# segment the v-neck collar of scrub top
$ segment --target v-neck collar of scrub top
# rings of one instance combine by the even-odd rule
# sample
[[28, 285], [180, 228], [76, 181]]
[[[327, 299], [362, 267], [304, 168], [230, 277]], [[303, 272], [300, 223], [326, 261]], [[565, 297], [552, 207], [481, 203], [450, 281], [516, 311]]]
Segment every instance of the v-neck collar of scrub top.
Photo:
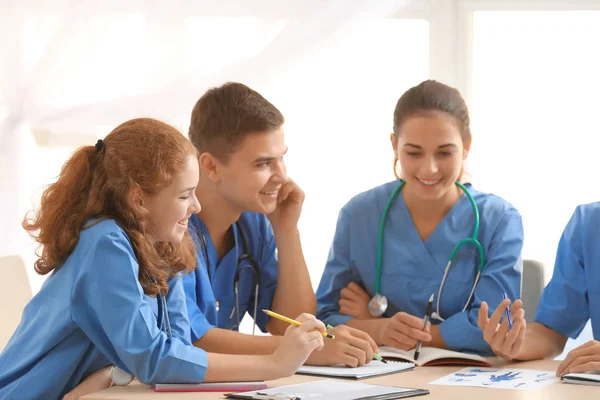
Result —
[[[424, 241], [420, 236], [406, 204], [402, 191], [397, 200], [404, 216], [408, 222], [409, 235], [412, 236], [411, 243], [418, 243], [419, 248], [414, 250], [424, 253], [438, 269], [443, 272], [450, 256], [451, 252], [440, 252], [436, 247], [436, 242], [447, 243], [446, 239], [447, 235], [443, 235], [441, 231], [449, 224], [452, 222], [456, 214], [460, 214], [460, 218], [464, 218], [464, 213], [463, 209], [465, 204], [469, 207], [470, 214], [472, 214], [471, 206], [464, 192], [461, 195], [442, 219], [436, 226], [429, 236]], [[472, 193], [473, 192], [471, 184], [468, 183], [464, 186]], [[452, 243], [453, 248], [457, 243]]]

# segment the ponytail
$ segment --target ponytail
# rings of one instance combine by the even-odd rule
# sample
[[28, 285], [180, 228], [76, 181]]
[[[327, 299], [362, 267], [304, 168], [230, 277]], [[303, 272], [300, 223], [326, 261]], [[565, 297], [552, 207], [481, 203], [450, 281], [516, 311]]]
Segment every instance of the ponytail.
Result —
[[57, 181], [46, 188], [42, 195], [39, 211], [31, 217], [26, 215], [22, 223], [23, 228], [40, 244], [37, 254], [39, 258], [34, 265], [36, 272], [45, 275], [64, 262], [77, 243], [81, 231], [86, 221], [91, 216], [86, 211], [88, 204], [93, 199], [90, 195], [94, 180], [106, 180], [106, 173], [102, 165], [104, 151], [96, 146], [86, 146], [77, 150], [63, 166]]
[[71, 254], [79, 240], [80, 232], [103, 219], [112, 219], [123, 229], [131, 242], [139, 267], [138, 279], [146, 295], [168, 292], [168, 279], [174, 274], [193, 271], [195, 267], [195, 248], [190, 236], [186, 233], [182, 241], [177, 243], [158, 242], [154, 237], [149, 226], [149, 211], [139, 199], [140, 192], [157, 193], [171, 183], [174, 175], [183, 169], [189, 157], [196, 157], [197, 153], [193, 145], [179, 131], [165, 123], [147, 118], [129, 120], [120, 125], [93, 146], [88, 146], [78, 149], [64, 165], [57, 181], [44, 191], [39, 211], [30, 218], [26, 216], [22, 225], [39, 244], [38, 254], [39, 258], [35, 263], [35, 272], [44, 275], [61, 266]]

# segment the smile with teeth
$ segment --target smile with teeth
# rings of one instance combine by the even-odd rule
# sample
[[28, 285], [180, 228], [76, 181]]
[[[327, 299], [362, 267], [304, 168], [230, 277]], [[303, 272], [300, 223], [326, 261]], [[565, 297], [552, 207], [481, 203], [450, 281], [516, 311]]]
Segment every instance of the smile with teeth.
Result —
[[179, 221], [178, 222], [179, 225], [186, 226], [188, 225], [188, 221], [189, 217], [186, 217], [186, 218]]
[[418, 178], [416, 179], [422, 184], [426, 186], [433, 186], [440, 182], [441, 180], [442, 179], [432, 180], [426, 180]]
[[274, 191], [268, 191], [270, 192], [264, 191], [260, 191], [261, 194], [272, 196], [276, 195], [279, 192], [276, 190]]

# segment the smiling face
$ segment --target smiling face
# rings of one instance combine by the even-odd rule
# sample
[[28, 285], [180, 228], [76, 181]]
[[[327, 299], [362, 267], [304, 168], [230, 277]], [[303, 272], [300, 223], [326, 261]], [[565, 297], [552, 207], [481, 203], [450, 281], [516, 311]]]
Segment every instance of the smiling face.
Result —
[[157, 241], [177, 243], [182, 240], [187, 229], [188, 220], [192, 213], [196, 213], [200, 212], [200, 205], [195, 195], [195, 191], [199, 178], [199, 171], [196, 157], [190, 155], [187, 159], [182, 171], [173, 174], [171, 183], [154, 194], [143, 193], [142, 197], [144, 206], [148, 209], [151, 231]]
[[278, 191], [288, 179], [286, 172], [286, 166], [283, 158], [288, 149], [285, 143], [283, 127], [271, 131], [247, 134], [238, 148], [231, 156], [226, 163], [219, 163], [218, 173], [219, 189], [221, 195], [237, 212], [246, 212], [250, 211], [265, 214], [271, 214], [277, 206]]
[[455, 183], [459, 178], [463, 169], [463, 164], [468, 155], [470, 143], [463, 143], [460, 131], [451, 115], [438, 111], [428, 111], [408, 117], [401, 125], [397, 139], [393, 133], [391, 137], [391, 141], [402, 171], [402, 177], [406, 182], [405, 191], [423, 200], [429, 201], [443, 198], [451, 191], [455, 191]]

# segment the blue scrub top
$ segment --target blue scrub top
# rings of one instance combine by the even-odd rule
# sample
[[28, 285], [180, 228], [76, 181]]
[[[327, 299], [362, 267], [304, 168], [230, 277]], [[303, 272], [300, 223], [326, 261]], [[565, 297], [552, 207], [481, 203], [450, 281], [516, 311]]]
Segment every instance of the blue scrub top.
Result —
[[542, 294], [534, 320], [541, 323], [563, 335], [574, 338], [579, 335], [590, 317], [595, 341], [600, 339], [600, 202], [578, 206], [566, 227], [559, 242], [554, 270], [552, 278]]
[[[256, 324], [264, 333], [269, 317], [260, 310], [270, 309], [277, 285], [278, 271], [275, 240], [270, 222], [265, 215], [251, 212], [241, 213], [237, 224], [232, 225], [235, 243], [233, 248], [220, 260], [207, 228], [197, 215], [192, 215], [189, 221], [189, 230], [196, 244], [197, 256], [197, 267], [194, 273], [188, 274], [183, 278], [191, 330], [192, 341], [198, 340], [210, 329], [216, 327], [233, 330], [239, 330], [234, 289], [235, 270], [239, 270], [238, 292], [239, 296], [239, 317], [241, 321], [247, 311], [253, 317], [255, 298], [256, 271], [251, 262], [246, 259], [238, 263], [238, 259], [247, 253], [256, 261], [260, 283], [259, 287]], [[202, 243], [202, 233], [206, 240], [210, 262], [212, 282], [207, 271], [207, 265]], [[242, 229], [247, 241], [248, 249], [244, 249], [243, 239], [238, 229]]]
[[0, 399], [59, 399], [76, 386], [88, 375], [98, 369], [113, 364], [133, 374], [144, 383], [161, 383], [202, 382], [207, 368], [207, 353], [191, 345], [182, 278], [172, 278], [169, 283], [170, 290], [166, 298], [173, 338], [158, 328], [158, 299], [145, 295], [138, 279], [138, 264], [127, 234], [112, 220], [104, 220], [82, 231], [78, 243], [63, 265], [51, 274], [38, 293], [25, 308], [20, 324], [0, 356]]
[[[462, 311], [472, 289], [479, 263], [479, 255], [474, 245], [463, 245], [454, 259], [441, 295], [440, 312], [445, 321], [440, 324], [441, 335], [448, 346], [456, 350], [492, 354], [490, 347], [483, 339], [481, 330], [477, 326], [478, 310], [482, 301], [487, 301], [491, 308], [501, 302], [504, 291], [510, 299], [519, 299], [521, 283], [523, 232], [521, 216], [513, 206], [497, 196], [476, 191], [470, 185], [466, 185], [478, 206], [480, 217], [480, 228], [478, 238], [484, 249], [485, 265], [471, 303], [466, 311]], [[474, 224], [473, 208], [464, 193], [425, 241], [420, 238], [410, 215], [401, 192], [392, 204], [385, 227], [381, 279], [381, 293], [388, 298], [389, 305], [385, 315], [389, 317], [400, 311], [422, 318], [430, 295], [435, 293], [434, 312], [439, 288], [450, 253], [459, 241], [472, 235]], [[339, 313], [340, 290], [353, 281], [361, 285], [372, 297], [375, 293], [376, 267], [379, 225], [387, 202], [399, 184], [397, 180], [357, 195], [343, 207], [339, 215], [335, 236], [317, 293], [318, 318], [332, 325], [345, 324], [351, 317]], [[432, 319], [433, 324], [440, 323]]]

